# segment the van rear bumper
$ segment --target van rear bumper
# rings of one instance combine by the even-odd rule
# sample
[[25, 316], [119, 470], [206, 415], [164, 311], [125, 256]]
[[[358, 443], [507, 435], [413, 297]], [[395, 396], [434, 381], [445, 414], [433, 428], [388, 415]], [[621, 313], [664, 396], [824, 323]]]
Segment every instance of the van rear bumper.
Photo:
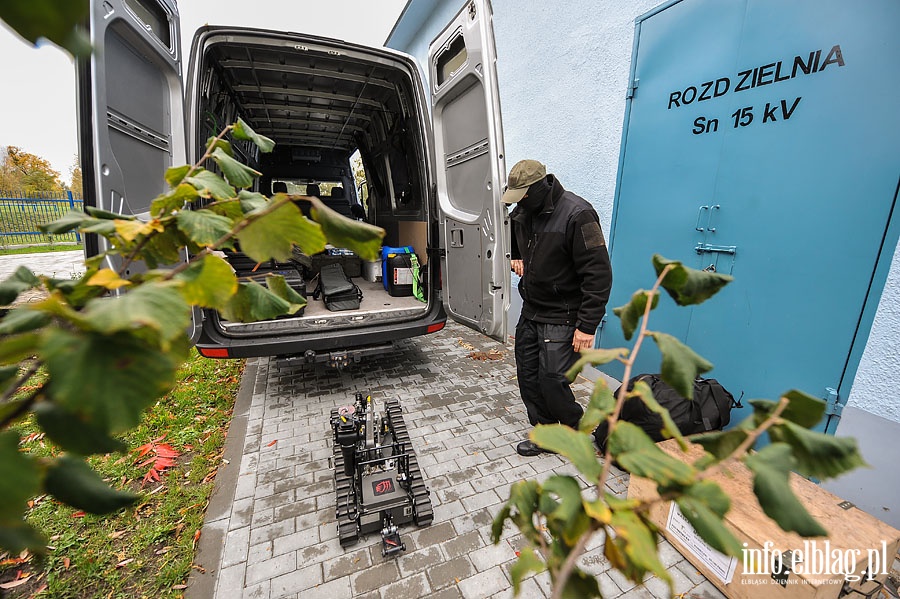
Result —
[[285, 333], [269, 336], [235, 338], [223, 336], [207, 318], [196, 346], [200, 354], [209, 358], [241, 358], [277, 356], [282, 357], [297, 357], [309, 361], [310, 351], [315, 354], [347, 351], [372, 346], [381, 346], [394, 341], [429, 334], [441, 330], [446, 323], [447, 316], [441, 303], [434, 301], [434, 306], [423, 317], [410, 321], [369, 326], [319, 333], [306, 332], [295, 335]]

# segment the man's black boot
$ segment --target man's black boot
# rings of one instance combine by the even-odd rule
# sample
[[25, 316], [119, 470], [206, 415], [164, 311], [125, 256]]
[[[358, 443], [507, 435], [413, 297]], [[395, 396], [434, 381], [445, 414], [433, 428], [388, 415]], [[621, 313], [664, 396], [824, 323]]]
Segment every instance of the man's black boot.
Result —
[[545, 453], [555, 453], [555, 452], [541, 448], [530, 440], [526, 440], [519, 443], [516, 448], [518, 454], [525, 457], [533, 457]]

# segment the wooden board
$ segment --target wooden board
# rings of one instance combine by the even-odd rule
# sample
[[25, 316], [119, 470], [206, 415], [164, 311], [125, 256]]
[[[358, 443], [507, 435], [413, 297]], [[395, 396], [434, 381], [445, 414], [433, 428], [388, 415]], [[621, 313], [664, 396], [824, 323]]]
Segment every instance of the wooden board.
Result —
[[[650, 517], [663, 534], [689, 561], [727, 596], [740, 599], [799, 598], [823, 599], [840, 597], [845, 585], [845, 573], [860, 574], [871, 564], [879, 575], [874, 578], [882, 582], [890, 569], [900, 544], [900, 531], [880, 521], [802, 477], [792, 474], [790, 482], [793, 491], [813, 517], [829, 531], [829, 537], [805, 539], [794, 533], [785, 532], [764, 514], [752, 490], [752, 473], [742, 464], [737, 464], [710, 478], [718, 483], [731, 499], [731, 508], [725, 519], [726, 524], [744, 545], [744, 556], [735, 560], [733, 576], [729, 582], [721, 575], [725, 566], [701, 555], [703, 551], [692, 551], [683, 534], [678, 534], [677, 521], [669, 526], [672, 502], [659, 502], [650, 509]], [[772, 575], [775, 565], [764, 565], [757, 570], [755, 564], [773, 564], [787, 550], [804, 559], [779, 583]], [[632, 475], [628, 493], [629, 498], [647, 499], [658, 497], [653, 482]], [[704, 452], [700, 446], [692, 445], [688, 454], [682, 453], [674, 440], [658, 444], [665, 452], [686, 462], [693, 462]], [[863, 580], [859, 582], [846, 581], [853, 588], [858, 588], [865, 594], [877, 586], [879, 582]]]

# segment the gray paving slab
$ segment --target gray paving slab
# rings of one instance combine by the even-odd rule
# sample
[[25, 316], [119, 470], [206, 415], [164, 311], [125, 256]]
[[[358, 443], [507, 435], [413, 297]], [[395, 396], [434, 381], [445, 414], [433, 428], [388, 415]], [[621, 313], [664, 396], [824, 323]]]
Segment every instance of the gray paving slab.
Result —
[[0, 255], [0, 280], [4, 280], [14, 273], [18, 267], [24, 266], [37, 275], [44, 275], [57, 278], [74, 278], [85, 272], [84, 261], [84, 254], [82, 250], [66, 251], [29, 254]]
[[[286, 366], [273, 358], [249, 360], [224, 454], [229, 462], [220, 470], [200, 544], [196, 569], [189, 580], [188, 599], [276, 598], [285, 597], [511, 597], [509, 570], [523, 541], [514, 526], [505, 529], [499, 546], [490, 543], [490, 523], [508, 495], [510, 484], [527, 476], [543, 479], [555, 473], [575, 471], [555, 454], [525, 459], [515, 453], [515, 445], [530, 429], [518, 395], [512, 349], [452, 322], [442, 332], [398, 344], [392, 355], [369, 359], [339, 371], [319, 365]], [[435, 509], [435, 520], [429, 528], [403, 527], [402, 534], [408, 550], [398, 558], [382, 558], [378, 535], [372, 535], [351, 548], [341, 549], [336, 532], [328, 418], [331, 408], [353, 402], [355, 392], [370, 393], [375, 401], [399, 398]], [[636, 589], [606, 563], [600, 538], [582, 559], [583, 568], [597, 576], [607, 596], [653, 597], [663, 592], [658, 579]], [[677, 592], [718, 592], [670, 547], [661, 546], [663, 557], [675, 577]], [[521, 597], [547, 597], [551, 588], [546, 575], [527, 578]], [[628, 475], [614, 468], [610, 490], [624, 495]], [[574, 387], [577, 396], [586, 402], [593, 383], [580, 378]], [[472, 352], [502, 351], [500, 360], [473, 360]]]

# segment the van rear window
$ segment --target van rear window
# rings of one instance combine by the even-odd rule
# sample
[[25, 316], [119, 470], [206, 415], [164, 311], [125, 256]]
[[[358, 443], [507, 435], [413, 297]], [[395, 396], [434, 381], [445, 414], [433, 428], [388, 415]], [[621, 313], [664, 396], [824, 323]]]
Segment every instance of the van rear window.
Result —
[[171, 28], [168, 14], [154, 0], [125, 0], [125, 4], [132, 12], [168, 49], [172, 50], [171, 37]]
[[463, 35], [456, 36], [447, 49], [438, 55], [436, 63], [437, 77], [437, 85], [440, 86], [463, 66], [467, 59], [467, 52]]

